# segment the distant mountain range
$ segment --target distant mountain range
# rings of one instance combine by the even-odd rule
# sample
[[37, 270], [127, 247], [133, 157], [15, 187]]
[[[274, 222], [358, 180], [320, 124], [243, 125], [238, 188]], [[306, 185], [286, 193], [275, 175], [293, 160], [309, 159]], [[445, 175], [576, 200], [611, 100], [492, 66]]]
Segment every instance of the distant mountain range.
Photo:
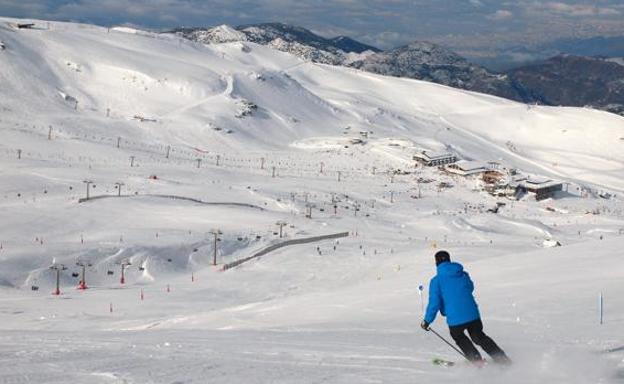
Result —
[[560, 55], [547, 60], [515, 69], [509, 71], [509, 76], [513, 81], [516, 87], [523, 90], [533, 100], [546, 105], [591, 106], [624, 115], [624, 60], [593, 57], [565, 55]]
[[371, 54], [346, 64], [346, 65], [366, 71], [385, 75], [418, 79], [437, 83], [468, 90], [495, 95], [516, 100], [524, 100], [522, 95], [514, 88], [505, 74], [499, 74], [491, 72], [480, 66], [474, 64], [453, 52], [438, 45], [426, 42], [415, 42], [410, 44], [390, 50]]
[[[386, 51], [364, 44], [345, 36], [324, 38], [307, 29], [280, 23], [267, 23], [232, 27], [225, 25], [209, 28], [179, 28], [172, 31], [188, 39], [207, 44], [212, 44], [239, 41], [249, 41], [289, 53], [310, 61], [326, 64], [347, 66], [378, 74], [423, 80], [472, 91], [490, 94], [527, 103], [536, 103], [548, 105], [589, 106], [624, 115], [624, 60], [583, 56], [559, 55], [552, 58], [502, 72], [493, 72], [441, 46], [426, 42], [416, 42]], [[611, 46], [617, 53], [619, 39], [604, 40], [604, 46]]]

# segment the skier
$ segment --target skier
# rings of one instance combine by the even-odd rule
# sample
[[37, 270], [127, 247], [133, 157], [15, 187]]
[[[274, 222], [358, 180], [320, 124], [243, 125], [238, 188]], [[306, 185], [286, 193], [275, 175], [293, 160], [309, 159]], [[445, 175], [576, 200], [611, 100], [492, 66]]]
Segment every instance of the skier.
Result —
[[[477, 363], [484, 361], [474, 344], [478, 345], [490, 355], [494, 362], [504, 364], [511, 364], [510, 360], [502, 349], [488, 336], [483, 331], [483, 326], [477, 304], [473, 296], [474, 285], [467, 272], [463, 271], [463, 265], [450, 261], [450, 254], [446, 251], [440, 250], [435, 255], [437, 274], [430, 280], [429, 300], [425, 316], [420, 326], [426, 331], [429, 331], [429, 326], [435, 319], [438, 311], [447, 318], [447, 323], [452, 337], [468, 360]], [[465, 335], [466, 330], [470, 338]]]

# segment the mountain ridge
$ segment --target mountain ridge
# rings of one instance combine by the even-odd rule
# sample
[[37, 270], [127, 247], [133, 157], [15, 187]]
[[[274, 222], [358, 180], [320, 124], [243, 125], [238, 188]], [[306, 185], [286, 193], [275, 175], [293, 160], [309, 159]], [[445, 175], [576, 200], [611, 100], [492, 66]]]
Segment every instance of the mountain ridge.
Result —
[[[624, 66], [619, 62], [598, 57], [591, 57], [561, 54], [543, 61], [520, 67], [510, 71], [510, 75], [516, 85], [533, 93], [533, 98], [546, 105], [563, 105], [596, 107], [613, 113], [624, 114]], [[584, 92], [577, 91], [584, 88]]]
[[[383, 51], [372, 46], [361, 43], [347, 36], [339, 36], [332, 38], [324, 38], [307, 29], [282, 23], [261, 23], [232, 27], [194, 28], [188, 29], [180, 28], [172, 31], [186, 38], [208, 44], [238, 41], [249, 41], [292, 54], [306, 60], [324, 64], [346, 66], [373, 73], [389, 76], [409, 78], [428, 81], [453, 87], [498, 96], [517, 101], [533, 104], [581, 106], [588, 106], [624, 115], [624, 100], [617, 81], [612, 80], [609, 87], [610, 95], [607, 99], [599, 95], [600, 91], [606, 89], [600, 80], [591, 80], [601, 76], [595, 73], [597, 65], [575, 66], [579, 70], [586, 70], [578, 75], [585, 78], [585, 82], [574, 89], [568, 89], [565, 94], [557, 94], [556, 89], [545, 89], [545, 84], [529, 80], [545, 74], [539, 70], [546, 70], [547, 65], [527, 65], [500, 72], [493, 72], [440, 45], [424, 41], [417, 41], [398, 47]], [[574, 93], [579, 95], [575, 98], [569, 96]], [[593, 58], [585, 58], [589, 63]], [[568, 83], [569, 88], [575, 83]], [[534, 64], [547, 62], [541, 61]]]
[[493, 73], [482, 67], [474, 64], [455, 53], [439, 45], [428, 42], [418, 41], [389, 50], [383, 51], [344, 36], [340, 36], [328, 39], [321, 37], [306, 29], [281, 23], [265, 23], [231, 27], [227, 30], [222, 26], [205, 29], [177, 29], [173, 32], [195, 41], [206, 43], [217, 43], [236, 41], [249, 41], [289, 53], [307, 60], [324, 64], [347, 66], [373, 73], [397, 77], [404, 77], [428, 81], [457, 88], [491, 94], [514, 100], [529, 102], [534, 100], [525, 100], [504, 75]]

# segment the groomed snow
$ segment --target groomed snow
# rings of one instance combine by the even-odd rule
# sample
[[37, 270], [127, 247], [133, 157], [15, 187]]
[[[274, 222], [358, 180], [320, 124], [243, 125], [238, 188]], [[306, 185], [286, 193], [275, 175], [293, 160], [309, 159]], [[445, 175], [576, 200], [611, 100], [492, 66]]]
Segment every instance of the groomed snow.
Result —
[[[281, 52], [245, 41], [204, 46], [170, 35], [78, 24], [36, 21], [34, 30], [14, 30], [15, 19], [0, 18], [0, 100], [0, 383], [318, 383], [386, 382], [391, 383], [618, 383], [624, 376], [624, 266], [622, 249], [624, 245], [624, 118], [590, 109], [537, 107], [418, 81], [384, 77], [343, 68], [308, 63]], [[434, 274], [433, 253], [442, 247], [463, 263], [473, 278], [486, 329], [516, 362], [510, 369], [432, 366], [432, 357], [462, 360], [431, 334], [420, 330], [421, 300], [417, 288]], [[531, 175], [570, 182], [569, 191], [546, 201], [498, 199], [480, 191], [480, 182], [413, 165], [413, 153], [451, 151], [468, 161], [496, 161]], [[351, 232], [348, 238], [287, 247], [224, 272], [220, 267], [283, 240], [344, 232]], [[78, 260], [87, 263], [87, 291], [77, 290]], [[61, 296], [54, 296], [53, 262], [68, 267], [61, 273]], [[217, 267], [212, 266], [213, 234], [219, 229]], [[120, 262], [130, 261], [124, 285], [120, 284]], [[78, 203], [86, 194], [86, 181], [91, 181], [90, 196], [110, 196]], [[598, 296], [604, 294], [604, 322], [599, 325]], [[287, 221], [280, 241], [276, 222]], [[433, 326], [447, 336], [443, 319]], [[487, 211], [503, 202], [496, 215]], [[123, 183], [120, 198], [115, 183]]]

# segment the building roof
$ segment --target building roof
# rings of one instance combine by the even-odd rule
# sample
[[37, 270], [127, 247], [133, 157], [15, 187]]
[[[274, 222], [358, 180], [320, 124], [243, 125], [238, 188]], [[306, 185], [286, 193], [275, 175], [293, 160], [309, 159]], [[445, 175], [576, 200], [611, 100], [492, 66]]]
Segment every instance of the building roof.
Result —
[[466, 176], [474, 174], [485, 173], [489, 168], [483, 163], [476, 161], [469, 161], [461, 160], [457, 162], [446, 166], [446, 170], [449, 172], [459, 174]]
[[471, 161], [461, 160], [453, 164], [453, 166], [460, 169], [464, 171], [485, 171], [487, 168], [486, 164], [482, 162], [478, 161]]
[[563, 182], [549, 179], [545, 178], [529, 178], [519, 182], [519, 185], [526, 188], [539, 188], [537, 189], [547, 188], [563, 184]]
[[535, 184], [535, 185], [547, 183], [551, 182], [554, 180], [544, 177], [536, 176], [530, 177], [530, 176], [526, 178], [525, 182], [531, 184]]
[[455, 157], [455, 155], [450, 153], [435, 153], [433, 154], [427, 154], [428, 157], [432, 160], [444, 159], [448, 158]]
[[439, 160], [442, 159], [454, 158], [457, 156], [451, 153], [429, 153], [425, 151], [415, 153], [414, 157], [420, 158], [429, 161]]

